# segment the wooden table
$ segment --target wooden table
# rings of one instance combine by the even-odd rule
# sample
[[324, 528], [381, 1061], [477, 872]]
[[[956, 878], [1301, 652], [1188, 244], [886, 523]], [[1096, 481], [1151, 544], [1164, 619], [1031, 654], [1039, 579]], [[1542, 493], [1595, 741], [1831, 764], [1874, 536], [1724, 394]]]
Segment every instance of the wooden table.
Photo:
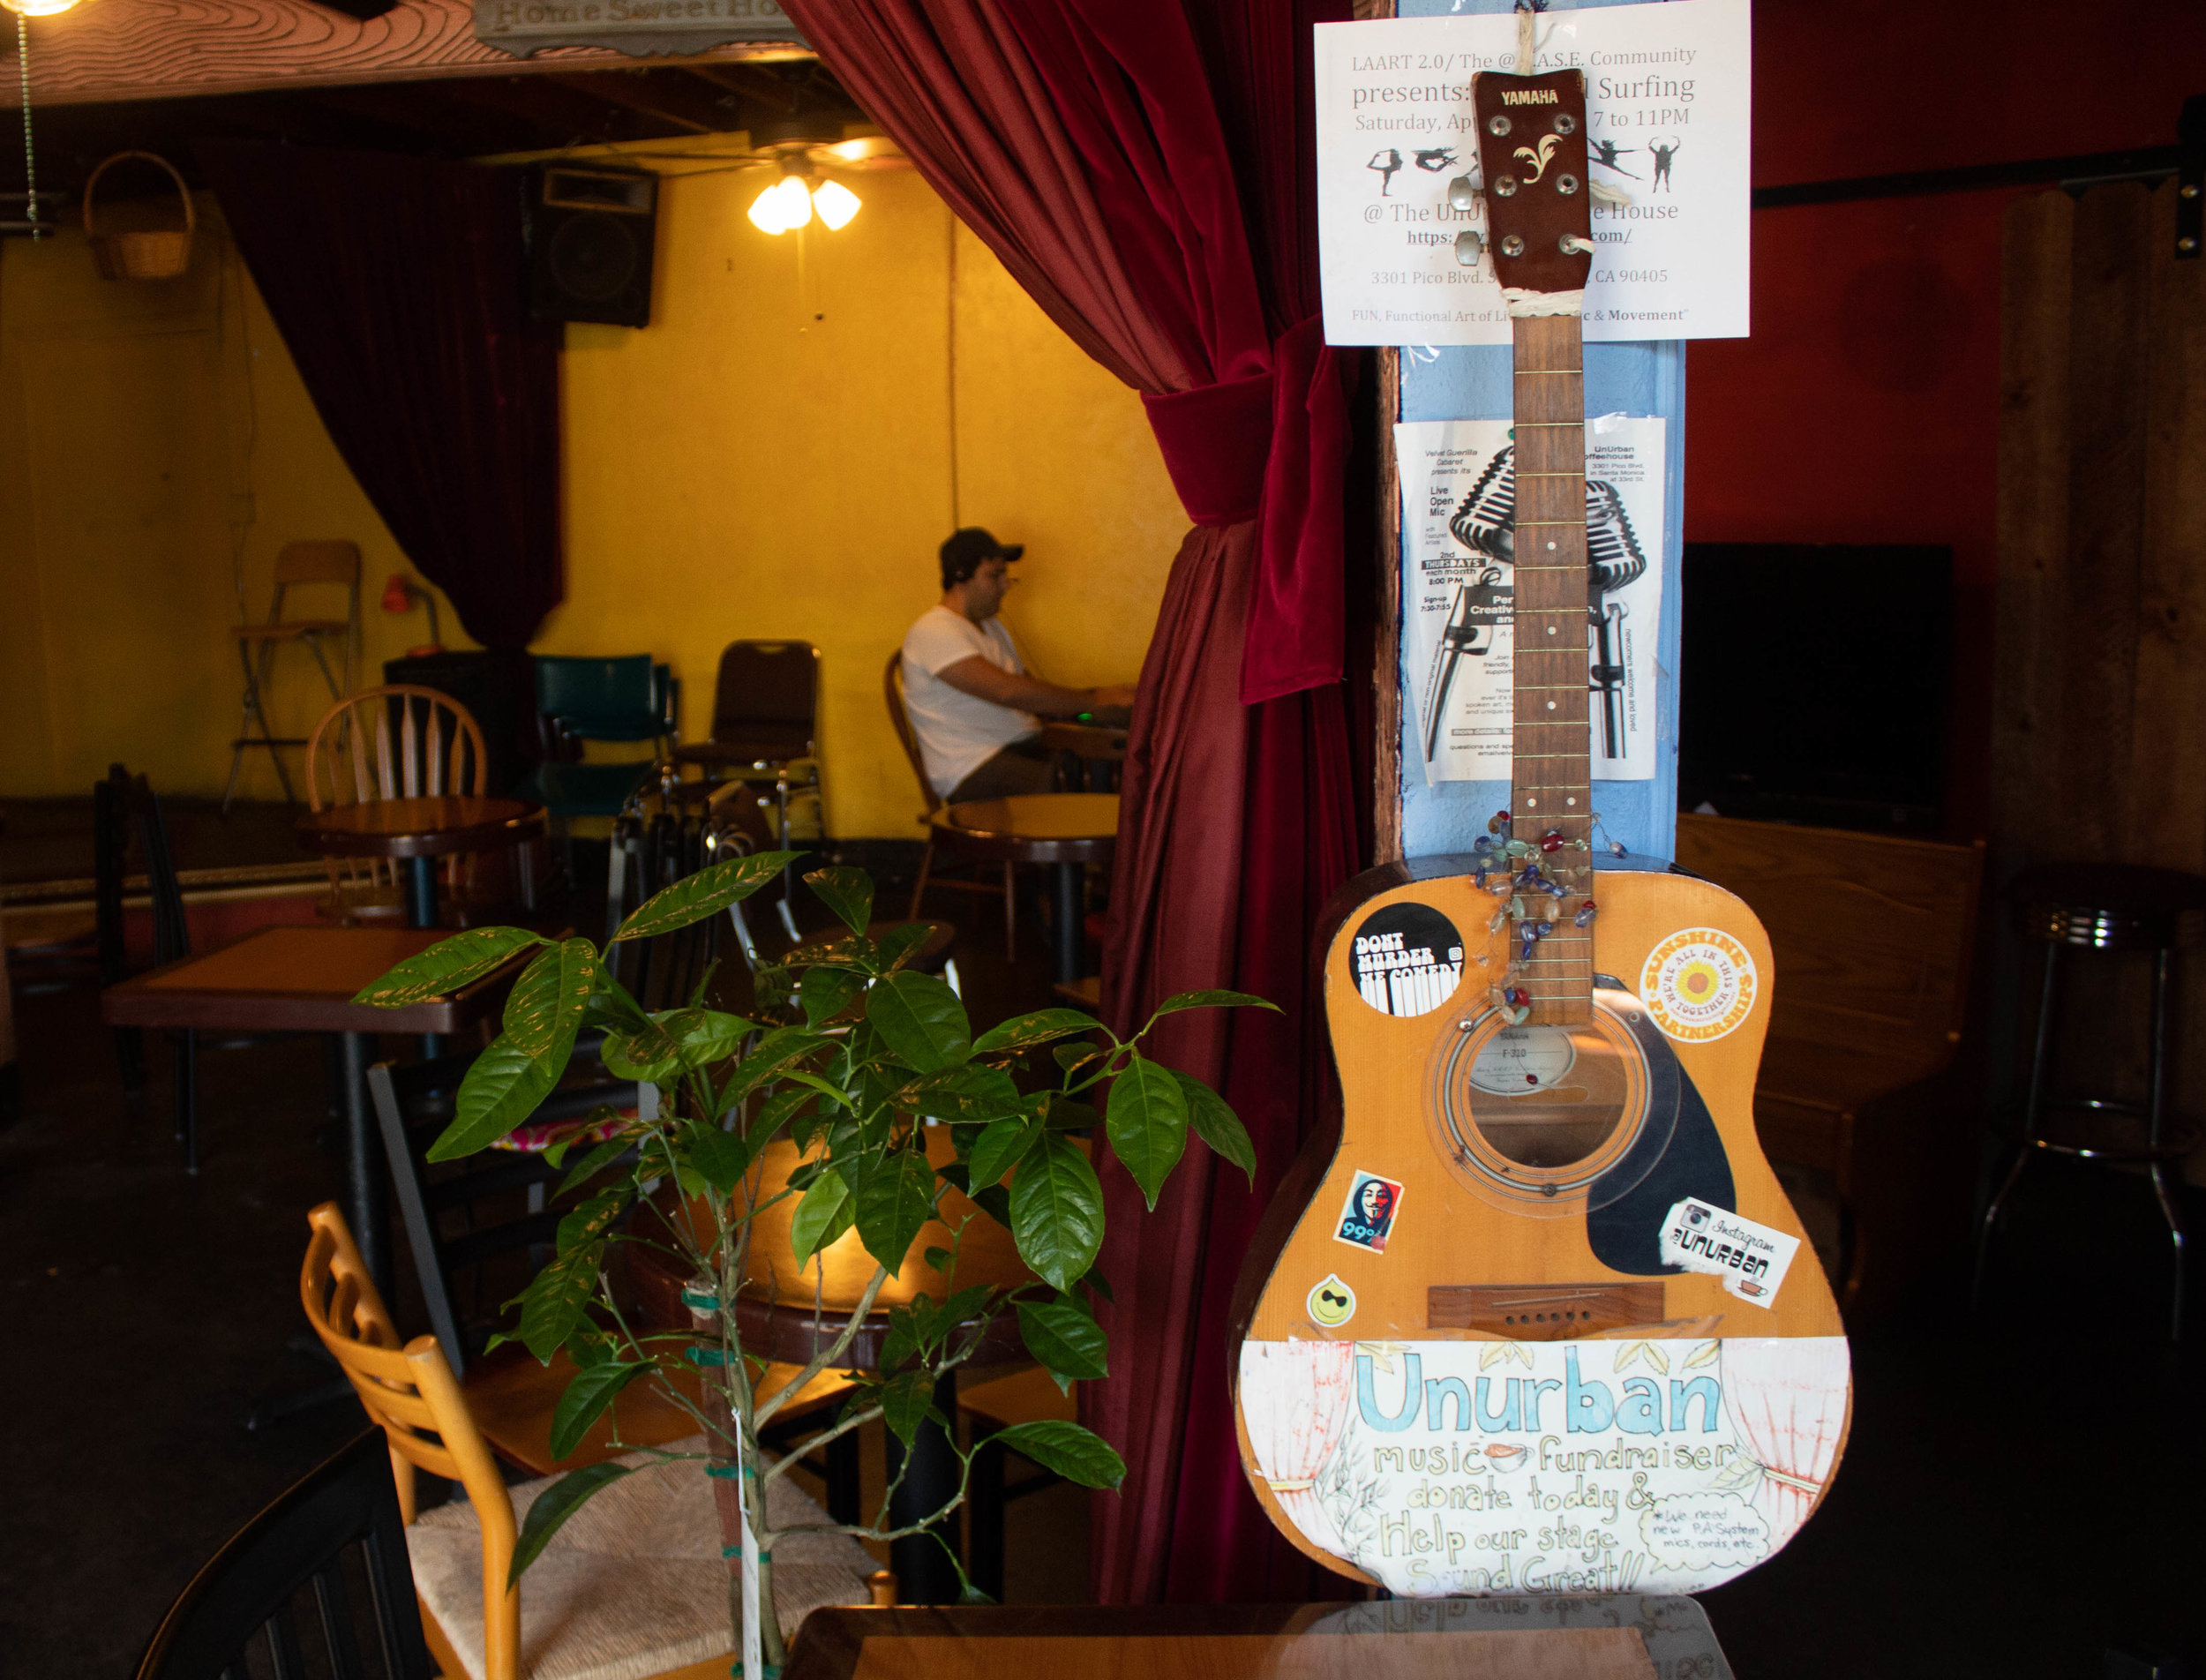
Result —
[[937, 846], [946, 851], [982, 860], [1054, 865], [1057, 929], [1055, 979], [1061, 984], [1076, 983], [1084, 972], [1083, 872], [1089, 863], [1107, 863], [1114, 854], [1120, 802], [1115, 794], [1044, 793], [949, 805], [936, 812], [932, 818]]
[[[855, 1230], [847, 1232], [800, 1272], [795, 1264], [789, 1232], [799, 1201], [792, 1196], [756, 1215], [737, 1316], [745, 1348], [769, 1361], [801, 1366], [831, 1345], [878, 1268]], [[949, 1292], [943, 1277], [923, 1260], [927, 1249], [951, 1245], [950, 1226], [938, 1219], [922, 1227], [903, 1270], [885, 1282], [863, 1326], [843, 1357], [845, 1368], [876, 1369], [892, 1309], [906, 1305], [923, 1291], [940, 1302]], [[1034, 1281], [1007, 1231], [953, 1189], [940, 1205], [948, 1222], [968, 1223], [954, 1285], [1007, 1287]], [[922, 1427], [889, 1514], [899, 1526], [942, 1505], [958, 1486], [959, 1464], [942, 1429], [930, 1422]], [[687, 1279], [677, 1254], [637, 1243], [628, 1252], [639, 1310], [662, 1327], [687, 1329], [691, 1320], [679, 1298]], [[957, 1578], [937, 1541], [917, 1534], [891, 1542], [891, 1564], [907, 1602], [949, 1602], [958, 1596]], [[1029, 1361], [1014, 1316], [1000, 1316], [965, 1369], [1001, 1368]], [[765, 1149], [762, 1195], [775, 1195], [802, 1159], [794, 1144], [781, 1138]], [[957, 1416], [956, 1374], [951, 1373], [937, 1387], [936, 1405], [945, 1417]], [[939, 1166], [953, 1158], [947, 1129], [931, 1128], [929, 1158]], [[694, 1211], [702, 1230], [710, 1228], [711, 1211], [700, 1202]], [[889, 1436], [891, 1476], [898, 1463], [899, 1443]]]
[[324, 1032], [339, 1037], [343, 1054], [348, 1220], [379, 1286], [391, 1299], [385, 1191], [364, 1081], [373, 1038], [378, 1032], [446, 1034], [464, 1030], [501, 1007], [527, 952], [492, 974], [447, 996], [388, 1010], [353, 1002], [354, 994], [399, 963], [430, 948], [446, 936], [435, 930], [276, 925], [260, 929], [227, 946], [164, 966], [108, 988], [101, 995], [101, 1016], [109, 1025], [160, 1029]]
[[1691, 1598], [1631, 1595], [1316, 1603], [1286, 1606], [1008, 1607], [815, 1610], [805, 1620], [784, 1671], [784, 1680], [1122, 1680], [1132, 1675], [1167, 1680], [1655, 1680], [1658, 1675], [1731, 1680], [1731, 1672], [1700, 1606]]
[[542, 807], [523, 800], [469, 796], [438, 796], [379, 800], [341, 806], [300, 817], [296, 829], [303, 845], [326, 855], [403, 859], [408, 865], [408, 920], [412, 928], [434, 928], [437, 924], [437, 891], [433, 859], [440, 856], [493, 851], [534, 839], [544, 830]]
[[1077, 767], [1072, 791], [1114, 791], [1108, 771], [1091, 768], [1122, 763], [1129, 734], [1126, 726], [1055, 721], [1044, 724], [1038, 739], [1047, 751], [1072, 759]]

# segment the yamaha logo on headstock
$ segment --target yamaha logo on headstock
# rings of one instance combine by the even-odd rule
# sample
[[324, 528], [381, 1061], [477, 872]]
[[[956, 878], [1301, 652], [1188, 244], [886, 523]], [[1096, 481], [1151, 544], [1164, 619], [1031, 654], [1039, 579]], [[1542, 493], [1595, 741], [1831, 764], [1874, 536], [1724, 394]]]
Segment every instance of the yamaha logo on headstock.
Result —
[[1586, 285], [1592, 251], [1588, 156], [1586, 138], [1585, 83], [1582, 71], [1566, 70], [1535, 78], [1484, 71], [1473, 79], [1473, 97], [1496, 275], [1508, 290], [1542, 293], [1579, 293]]

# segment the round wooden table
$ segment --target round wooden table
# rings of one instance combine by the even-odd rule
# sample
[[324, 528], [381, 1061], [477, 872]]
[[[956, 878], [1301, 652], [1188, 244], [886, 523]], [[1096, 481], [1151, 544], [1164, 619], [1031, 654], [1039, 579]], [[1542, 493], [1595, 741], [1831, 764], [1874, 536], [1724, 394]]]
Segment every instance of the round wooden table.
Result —
[[1043, 747], [1060, 755], [1060, 764], [1073, 791], [1112, 791], [1113, 768], [1124, 761], [1129, 731], [1125, 726], [1050, 720], [1044, 724], [1038, 739]]
[[379, 800], [341, 806], [300, 817], [296, 828], [303, 846], [326, 855], [403, 859], [408, 865], [408, 926], [431, 929], [437, 926], [438, 913], [434, 858], [454, 854], [494, 851], [536, 838], [544, 829], [541, 806], [520, 799], [465, 796], [440, 796]]
[[1115, 794], [1043, 793], [949, 805], [933, 814], [936, 844], [942, 850], [977, 859], [1053, 865], [1055, 873], [1056, 979], [1060, 984], [1074, 984], [1084, 974], [1083, 871], [1089, 863], [1107, 863], [1114, 854], [1120, 802]]

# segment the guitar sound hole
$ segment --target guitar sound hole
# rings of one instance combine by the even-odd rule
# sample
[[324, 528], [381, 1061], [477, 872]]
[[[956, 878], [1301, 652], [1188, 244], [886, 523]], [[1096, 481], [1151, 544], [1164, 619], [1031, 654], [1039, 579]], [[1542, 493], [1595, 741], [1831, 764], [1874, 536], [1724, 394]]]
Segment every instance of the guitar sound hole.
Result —
[[[1584, 1027], [1531, 1026], [1506, 1028], [1481, 1052], [1467, 1092], [1474, 1122], [1485, 1143], [1504, 1159], [1527, 1168], [1545, 1171], [1568, 1167], [1594, 1154], [1609, 1142], [1630, 1109], [1635, 1095], [1630, 1054], [1615, 1043], [1598, 1017]], [[1522, 1067], [1517, 1087], [1511, 1090], [1501, 1069]]]

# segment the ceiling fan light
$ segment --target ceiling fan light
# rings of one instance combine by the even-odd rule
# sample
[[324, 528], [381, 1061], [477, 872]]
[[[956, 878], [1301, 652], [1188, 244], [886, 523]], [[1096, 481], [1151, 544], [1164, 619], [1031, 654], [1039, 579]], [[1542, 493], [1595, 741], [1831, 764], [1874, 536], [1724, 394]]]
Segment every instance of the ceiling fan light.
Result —
[[822, 220], [830, 230], [839, 230], [849, 223], [862, 206], [858, 196], [838, 183], [830, 180], [821, 183], [812, 192], [812, 204]]
[[0, 0], [0, 5], [26, 17], [47, 17], [64, 12], [76, 4], [76, 0]]
[[777, 236], [788, 230], [790, 224], [785, 218], [785, 206], [779, 190], [779, 182], [761, 192], [750, 207], [747, 219], [765, 234]]
[[807, 184], [802, 178], [792, 175], [785, 176], [769, 191], [777, 201], [777, 210], [784, 231], [803, 227], [812, 220], [813, 206]]

